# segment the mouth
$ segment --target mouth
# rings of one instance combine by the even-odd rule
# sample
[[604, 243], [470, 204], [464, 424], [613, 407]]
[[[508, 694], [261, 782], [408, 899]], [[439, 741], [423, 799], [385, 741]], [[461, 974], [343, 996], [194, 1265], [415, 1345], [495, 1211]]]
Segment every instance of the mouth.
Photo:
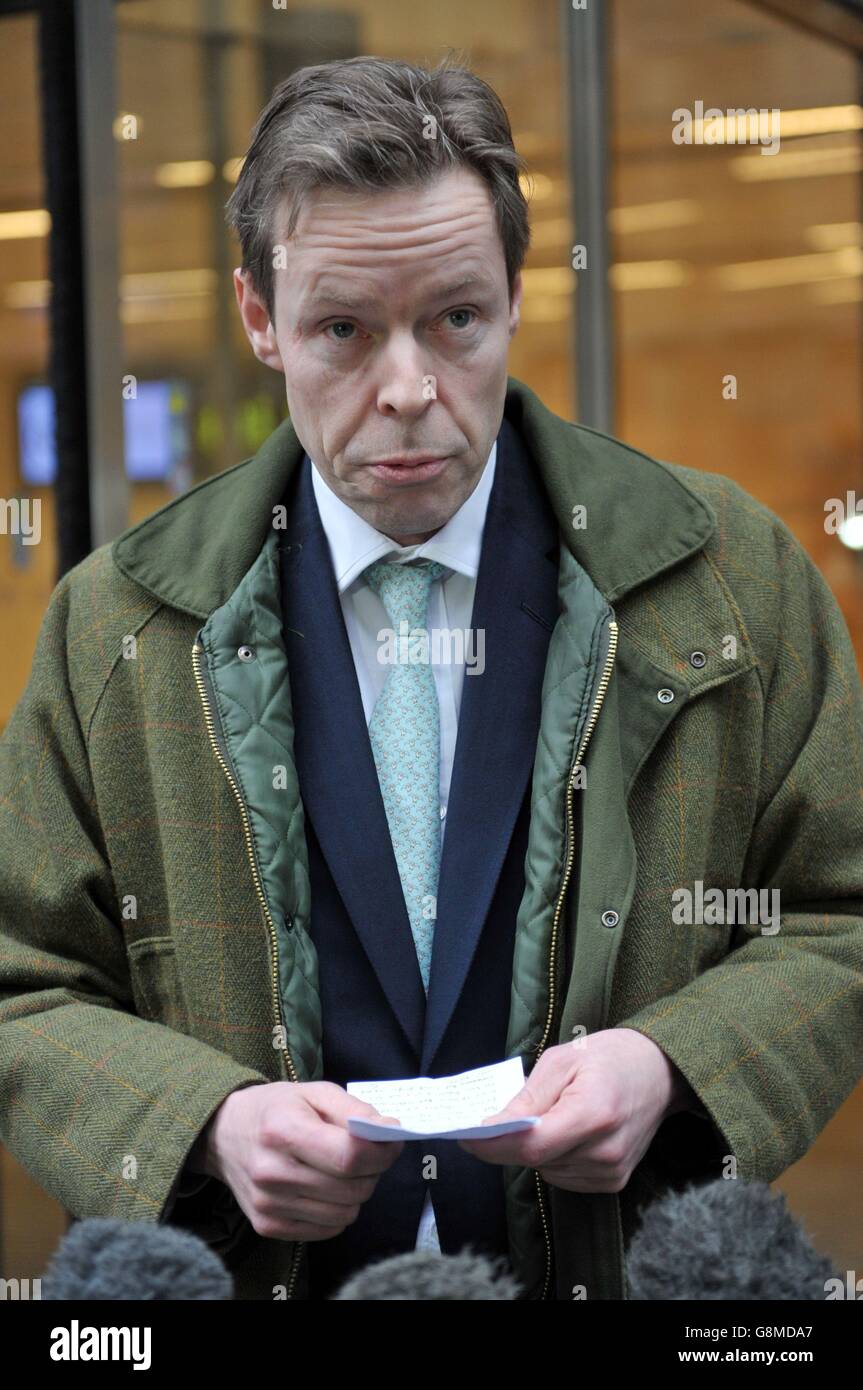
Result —
[[403, 485], [410, 485], [430, 480], [438, 476], [445, 469], [449, 456], [435, 458], [429, 456], [414, 458], [394, 458], [385, 462], [377, 462], [367, 465], [373, 475], [387, 482]]

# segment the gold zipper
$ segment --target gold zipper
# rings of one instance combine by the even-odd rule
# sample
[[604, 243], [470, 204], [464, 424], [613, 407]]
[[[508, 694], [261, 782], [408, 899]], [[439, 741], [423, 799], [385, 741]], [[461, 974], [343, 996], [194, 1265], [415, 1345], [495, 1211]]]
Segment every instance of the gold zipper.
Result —
[[[544, 1033], [536, 1053], [535, 1065], [546, 1045], [552, 1025], [555, 1005], [555, 973], [558, 926], [574, 860], [574, 833], [572, 807], [572, 790], [577, 771], [581, 765], [600, 712], [612, 673], [618, 637], [618, 623], [611, 619], [608, 624], [610, 635], [609, 648], [594, 702], [582, 736], [581, 744], [570, 771], [565, 796], [566, 820], [566, 851], [563, 878], [554, 912], [549, 959], [549, 1009]], [[551, 1241], [542, 1188], [542, 1181], [539, 1171], [535, 1170], [540, 1213], [545, 1237], [547, 1254], [546, 1272], [541, 1299], [547, 1298], [551, 1271]]]
[[[195, 680], [201, 701], [210, 744], [236, 798], [242, 821], [245, 841], [256, 893], [267, 924], [270, 946], [273, 1013], [277, 1027], [286, 1032], [283, 1021], [278, 983], [278, 949], [276, 933], [263, 887], [255, 853], [248, 813], [239, 787], [226, 758], [219, 747], [215, 731], [215, 725], [200, 667], [201, 656], [204, 649], [196, 640], [192, 649], [192, 661]], [[291, 1298], [296, 1281], [304, 1242], [297, 1242], [286, 1297]], [[298, 1083], [299, 1075], [286, 1046], [281, 1048], [291, 1080]]]

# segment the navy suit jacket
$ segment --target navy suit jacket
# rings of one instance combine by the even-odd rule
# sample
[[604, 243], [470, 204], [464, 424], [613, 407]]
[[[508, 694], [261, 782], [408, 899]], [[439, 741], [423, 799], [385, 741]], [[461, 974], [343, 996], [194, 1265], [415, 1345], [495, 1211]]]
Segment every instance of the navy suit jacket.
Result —
[[[309, 457], [305, 457], [287, 501], [288, 515], [281, 546], [283, 620], [295, 724], [295, 758], [305, 813], [311, 877], [311, 933], [318, 953], [325, 1079], [343, 1086], [350, 1081], [448, 1075], [502, 1060], [505, 1054], [516, 918], [523, 891], [531, 786], [547, 646], [557, 614], [558, 529], [533, 463], [515, 427], [504, 417], [498, 437], [497, 465], [483, 535], [471, 627], [486, 632], [483, 674], [465, 674], [440, 873], [429, 989], [426, 1000], [375, 768], [360, 692], [327, 544], [314, 497]], [[308, 1243], [311, 1298], [326, 1298], [352, 1273], [376, 1259], [413, 1249], [429, 1183], [444, 1254], [468, 1247], [495, 1255], [508, 1253], [502, 1168], [470, 1156], [453, 1141], [407, 1141], [399, 1159], [382, 1175], [356, 1220], [339, 1237]]]

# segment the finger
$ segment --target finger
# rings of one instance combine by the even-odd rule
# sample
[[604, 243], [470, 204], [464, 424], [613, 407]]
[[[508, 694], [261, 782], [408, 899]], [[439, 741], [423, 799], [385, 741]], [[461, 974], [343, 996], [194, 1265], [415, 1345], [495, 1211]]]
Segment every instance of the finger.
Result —
[[521, 1117], [527, 1115], [537, 1115], [541, 1113], [539, 1098], [527, 1083], [522, 1090], [501, 1110], [483, 1119], [481, 1124], [488, 1124]]
[[256, 1186], [263, 1191], [277, 1196], [289, 1194], [296, 1197], [305, 1197], [341, 1205], [351, 1205], [368, 1200], [373, 1193], [377, 1184], [377, 1176], [349, 1176], [336, 1177], [320, 1171], [293, 1156], [286, 1165], [283, 1173], [270, 1179], [256, 1182]]
[[553, 1162], [563, 1155], [577, 1150], [582, 1143], [593, 1138], [585, 1127], [584, 1112], [570, 1094], [565, 1101], [559, 1101], [546, 1113], [539, 1117], [539, 1123], [529, 1130], [487, 1139], [478, 1139], [459, 1141], [474, 1156], [490, 1162], [522, 1166], [537, 1167], [544, 1163]]
[[300, 1160], [316, 1170], [338, 1178], [378, 1176], [389, 1168], [401, 1152], [404, 1141], [390, 1141], [376, 1142], [361, 1139], [351, 1135], [337, 1123], [329, 1123], [318, 1115], [316, 1111], [310, 1109], [308, 1121], [297, 1122], [292, 1139], [292, 1151]]
[[531, 1131], [499, 1136], [487, 1139], [456, 1140], [471, 1155], [484, 1161], [496, 1164], [508, 1164], [518, 1166], [535, 1166], [535, 1150], [528, 1147], [528, 1140], [536, 1131]]
[[286, 1202], [282, 1210], [275, 1213], [277, 1220], [280, 1216], [287, 1221], [297, 1220], [332, 1230], [342, 1228], [352, 1220], [360, 1203], [354, 1203], [349, 1206], [303, 1197], [295, 1196]]
[[578, 1161], [564, 1158], [555, 1163], [539, 1165], [539, 1170], [544, 1179], [553, 1185], [568, 1186], [576, 1182], [585, 1185], [585, 1190], [590, 1190], [590, 1185], [608, 1181], [611, 1174], [611, 1167], [608, 1161]]
[[[307, 1091], [303, 1098], [321, 1118], [347, 1131], [347, 1122], [350, 1117], [363, 1118], [401, 1127], [401, 1123], [396, 1117], [383, 1115], [373, 1106], [350, 1095], [340, 1087], [330, 1083], [324, 1083], [319, 1090]], [[392, 1144], [396, 1148], [388, 1148], [387, 1154], [381, 1154], [381, 1171], [389, 1166], [403, 1141], [393, 1139]], [[360, 1139], [356, 1136], [349, 1136], [361, 1144], [386, 1145], [386, 1141]]]
[[349, 1094], [341, 1087], [333, 1083], [323, 1083], [306, 1087], [303, 1098], [323, 1119], [346, 1127], [347, 1119], [352, 1116], [374, 1119], [380, 1119], [380, 1114], [374, 1106]]
[[544, 1056], [536, 1065], [522, 1088], [504, 1109], [484, 1121], [510, 1119], [528, 1115], [540, 1116], [545, 1114], [559, 1098], [564, 1086], [572, 1080], [571, 1066], [562, 1067], [557, 1059], [547, 1062]]
[[609, 1124], [604, 1121], [602, 1129], [597, 1125], [595, 1108], [588, 1098], [583, 1099], [568, 1091], [543, 1117], [535, 1132], [541, 1132], [542, 1160], [552, 1163], [565, 1154], [587, 1158], [598, 1145], [607, 1143], [617, 1135], [623, 1124], [622, 1120]]

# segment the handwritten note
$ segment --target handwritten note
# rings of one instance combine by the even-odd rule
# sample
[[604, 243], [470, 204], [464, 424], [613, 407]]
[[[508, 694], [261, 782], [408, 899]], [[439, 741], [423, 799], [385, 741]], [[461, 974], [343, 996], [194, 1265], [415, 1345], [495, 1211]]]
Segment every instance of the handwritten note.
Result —
[[538, 1123], [539, 1116], [527, 1116], [483, 1126], [481, 1120], [503, 1109], [523, 1087], [525, 1081], [522, 1057], [515, 1058], [450, 1076], [435, 1078], [424, 1077], [387, 1081], [350, 1082], [346, 1087], [348, 1094], [374, 1106], [381, 1114], [394, 1117], [401, 1122], [398, 1126], [358, 1117], [349, 1117], [348, 1124], [349, 1133], [371, 1140], [446, 1138], [488, 1138], [532, 1128]]

